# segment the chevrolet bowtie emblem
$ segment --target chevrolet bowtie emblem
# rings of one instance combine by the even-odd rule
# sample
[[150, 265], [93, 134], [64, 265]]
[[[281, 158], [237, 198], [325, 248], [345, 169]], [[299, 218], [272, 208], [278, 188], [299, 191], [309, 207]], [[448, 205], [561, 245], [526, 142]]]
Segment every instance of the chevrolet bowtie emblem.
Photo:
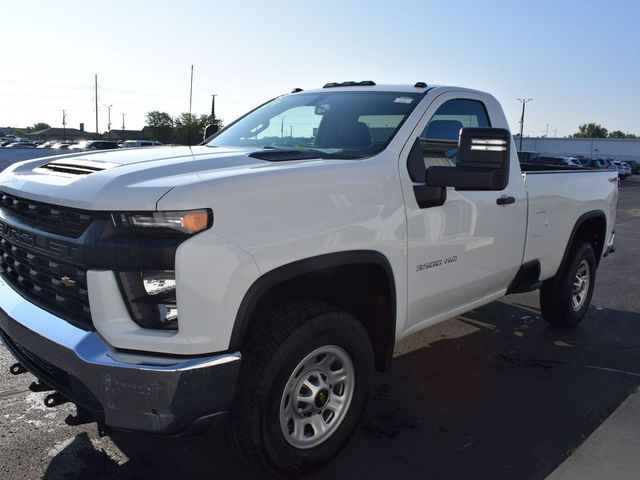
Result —
[[72, 279], [66, 276], [62, 276], [60, 280], [62, 284], [66, 287], [72, 287], [76, 285], [76, 281], [72, 280]]

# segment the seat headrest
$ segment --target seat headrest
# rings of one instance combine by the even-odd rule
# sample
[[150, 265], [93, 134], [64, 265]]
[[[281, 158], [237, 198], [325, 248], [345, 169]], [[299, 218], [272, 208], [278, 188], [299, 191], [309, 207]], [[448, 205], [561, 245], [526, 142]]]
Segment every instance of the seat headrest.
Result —
[[462, 122], [455, 120], [434, 120], [429, 123], [424, 138], [428, 139], [458, 141], [460, 131], [463, 127]]

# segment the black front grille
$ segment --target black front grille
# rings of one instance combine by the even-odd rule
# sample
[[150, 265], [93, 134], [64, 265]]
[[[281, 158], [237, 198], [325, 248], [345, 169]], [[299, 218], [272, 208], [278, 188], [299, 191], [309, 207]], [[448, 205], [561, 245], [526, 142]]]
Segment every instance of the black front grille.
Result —
[[18, 197], [3, 192], [0, 197], [0, 206], [15, 215], [44, 231], [75, 238], [81, 236], [91, 223], [98, 213], [64, 207], [55, 206]]
[[89, 305], [86, 276], [86, 270], [39, 254], [13, 243], [3, 237], [0, 241], [0, 273], [5, 280], [32, 302], [48, 310], [57, 315], [72, 321], [80, 326], [91, 327], [91, 315]]
[[73, 402], [82, 406], [95, 414], [101, 414], [103, 409], [100, 403], [83, 382], [33, 353], [28, 350], [10, 338], [0, 329], [0, 338], [5, 345], [17, 360], [33, 374], [46, 384], [53, 388]]

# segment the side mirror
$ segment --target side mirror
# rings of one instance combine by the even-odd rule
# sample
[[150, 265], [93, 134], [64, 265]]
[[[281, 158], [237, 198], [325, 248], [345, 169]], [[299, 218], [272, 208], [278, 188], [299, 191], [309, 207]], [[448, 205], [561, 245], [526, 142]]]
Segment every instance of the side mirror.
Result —
[[503, 190], [508, 184], [510, 157], [510, 134], [508, 130], [495, 128], [463, 128], [460, 132], [458, 147], [457, 162], [455, 167], [446, 167], [434, 166], [427, 169], [425, 181], [427, 186], [454, 187], [458, 190], [475, 190], [498, 191]]
[[205, 127], [204, 134], [204, 138], [205, 140], [219, 131], [219, 125], [215, 124], [210, 124]]

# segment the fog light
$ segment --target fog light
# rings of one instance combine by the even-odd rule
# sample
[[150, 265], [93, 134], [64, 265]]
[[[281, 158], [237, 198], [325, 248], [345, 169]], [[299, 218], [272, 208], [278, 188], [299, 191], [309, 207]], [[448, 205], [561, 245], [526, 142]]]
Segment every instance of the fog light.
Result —
[[175, 290], [175, 280], [173, 272], [145, 272], [143, 275], [143, 285], [148, 295], [158, 295]]
[[147, 272], [118, 272], [118, 278], [122, 292], [133, 320], [143, 328], [169, 330], [178, 330], [178, 311], [176, 301], [175, 271], [149, 271]]

